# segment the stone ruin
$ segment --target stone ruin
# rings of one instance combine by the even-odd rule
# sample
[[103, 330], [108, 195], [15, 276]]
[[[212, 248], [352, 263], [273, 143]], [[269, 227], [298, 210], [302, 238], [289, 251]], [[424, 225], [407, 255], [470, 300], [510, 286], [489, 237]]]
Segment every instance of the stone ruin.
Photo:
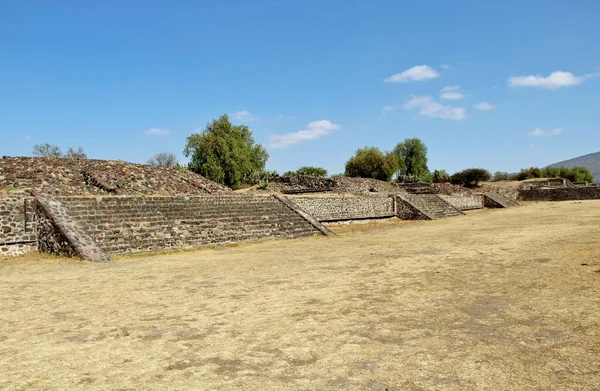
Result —
[[6, 158], [0, 159], [0, 190], [7, 194], [0, 198], [0, 255], [17, 255], [37, 250], [69, 257], [78, 257], [89, 261], [108, 262], [111, 255], [169, 249], [192, 248], [212, 244], [240, 242], [268, 238], [291, 238], [333, 234], [323, 223], [393, 218], [430, 220], [462, 215], [464, 210], [512, 206], [502, 202], [488, 202], [485, 194], [444, 195], [439, 188], [430, 187], [430, 191], [412, 195], [397, 185], [372, 179], [335, 177], [331, 178], [303, 177], [275, 182], [289, 189], [328, 189], [328, 194], [321, 197], [243, 193], [238, 193], [189, 171], [110, 161], [36, 158]]

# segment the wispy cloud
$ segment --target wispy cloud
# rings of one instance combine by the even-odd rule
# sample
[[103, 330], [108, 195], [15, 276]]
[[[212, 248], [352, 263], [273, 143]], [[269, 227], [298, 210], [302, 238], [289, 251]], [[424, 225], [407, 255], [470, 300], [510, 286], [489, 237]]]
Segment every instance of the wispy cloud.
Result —
[[146, 136], [147, 135], [154, 136], [161, 136], [168, 135], [172, 132], [170, 130], [157, 128], [152, 128], [145, 131]]
[[540, 128], [536, 128], [530, 132], [529, 133], [530, 136], [539, 137], [556, 137], [561, 135], [563, 131], [563, 129], [561, 128], [557, 128], [549, 130], [545, 130]]
[[393, 75], [389, 77], [383, 81], [388, 82], [396, 83], [403, 82], [424, 81], [439, 77], [440, 75], [436, 70], [426, 65], [418, 65]]
[[487, 102], [483, 101], [485, 102], [480, 102], [473, 105], [474, 108], [481, 111], [489, 111], [495, 109], [496, 106], [488, 102]]
[[323, 137], [336, 130], [341, 129], [341, 125], [333, 123], [328, 120], [321, 120], [312, 122], [307, 125], [306, 129], [281, 135], [274, 135], [270, 137], [270, 147], [274, 149], [279, 149], [283, 148], [306, 141], [317, 139]]
[[408, 101], [403, 107], [407, 110], [419, 110], [419, 115], [434, 118], [447, 119], [459, 121], [467, 118], [466, 113], [466, 109], [462, 107], [455, 107], [441, 104], [429, 96], [417, 96]]
[[260, 120], [260, 117], [257, 116], [253, 114], [246, 110], [242, 110], [231, 114], [229, 115], [236, 120], [241, 121], [248, 122], [252, 122]]
[[448, 64], [443, 64], [439, 66], [441, 67], [439, 68], [446, 70], [450, 68], [450, 65]]
[[460, 85], [456, 85], [454, 86], [450, 86], [444, 87], [441, 91], [441, 93], [440, 98], [448, 100], [459, 100], [464, 98], [464, 93], [463, 93]]
[[517, 87], [531, 87], [535, 88], [558, 89], [558, 88], [574, 86], [581, 84], [586, 79], [592, 75], [580, 76], [575, 76], [570, 72], [556, 71], [545, 77], [540, 75], [517, 76], [509, 78], [508, 83], [510, 86]]

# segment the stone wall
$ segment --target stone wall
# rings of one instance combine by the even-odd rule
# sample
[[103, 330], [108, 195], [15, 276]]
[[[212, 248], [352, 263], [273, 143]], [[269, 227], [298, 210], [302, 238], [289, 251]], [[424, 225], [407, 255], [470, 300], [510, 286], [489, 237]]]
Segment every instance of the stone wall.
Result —
[[561, 188], [547, 189], [533, 188], [528, 190], [523, 188], [519, 192], [519, 200], [528, 201], [557, 201], [580, 200], [587, 200], [600, 199], [600, 187], [572, 187], [568, 188]]
[[468, 210], [481, 209], [484, 207], [484, 197], [481, 195], [459, 196], [452, 196], [444, 195], [440, 194], [439, 196], [447, 202], [458, 209], [464, 211]]
[[109, 254], [130, 253], [144, 251], [153, 251], [173, 248], [194, 247], [218, 243], [239, 242], [267, 238], [289, 238], [322, 235], [322, 232], [284, 203], [273, 197], [226, 195], [222, 196], [161, 197], [60, 197], [60, 201], [70, 217], [92, 240], [101, 249]]
[[37, 249], [36, 223], [35, 222], [34, 200], [30, 195], [23, 193], [13, 193], [4, 197], [0, 197], [0, 255], [20, 255]]
[[362, 197], [289, 197], [292, 201], [307, 213], [319, 221], [337, 221], [381, 218], [392, 217], [396, 216], [393, 199], [392, 197], [371, 197], [366, 196]]

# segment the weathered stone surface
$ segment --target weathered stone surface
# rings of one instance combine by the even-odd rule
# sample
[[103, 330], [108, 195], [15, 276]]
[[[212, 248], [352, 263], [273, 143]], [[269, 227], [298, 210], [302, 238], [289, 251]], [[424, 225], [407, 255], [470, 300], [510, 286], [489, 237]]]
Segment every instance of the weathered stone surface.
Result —
[[173, 195], [187, 194], [194, 195], [229, 192], [229, 188], [220, 185], [190, 171], [171, 168], [159, 167], [115, 161], [88, 159], [83, 160], [48, 158], [14, 157], [3, 157], [0, 161], [0, 189], [9, 186], [17, 188], [32, 188], [41, 193], [46, 193], [56, 195], [85, 195], [90, 194], [111, 195], [146, 195], [150, 194]]
[[128, 196], [108, 197], [61, 197], [59, 200], [70, 217], [91, 240], [94, 245], [109, 254], [129, 253], [187, 247], [196, 247], [210, 244], [238, 242], [266, 238], [291, 238], [323, 234], [318, 229], [282, 202], [273, 197], [231, 195], [212, 196], [168, 197], [132, 197]]
[[362, 196], [360, 197], [291, 197], [290, 199], [297, 205], [313, 217], [320, 221], [337, 221], [363, 219], [370, 219], [392, 217], [396, 215], [394, 208], [394, 203], [392, 197], [376, 197]]
[[439, 196], [434, 194], [403, 194], [396, 197], [398, 214], [401, 218], [412, 219], [436, 219], [456, 216], [464, 214], [463, 212], [446, 201]]
[[27, 193], [19, 192], [14, 192], [9, 195], [0, 198], [0, 254], [5, 255], [20, 255], [30, 251], [34, 251], [37, 247], [36, 224], [33, 203], [33, 197]]
[[519, 200], [528, 201], [557, 201], [580, 200], [587, 200], [600, 199], [600, 187], [592, 186], [587, 187], [574, 187], [552, 188], [539, 188], [521, 189], [519, 192]]
[[462, 211], [480, 209], [484, 208], [484, 199], [483, 195], [467, 195], [463, 196], [457, 195], [452, 196], [439, 194], [439, 198], [440, 197], [453, 206], [458, 209]]
[[488, 192], [483, 194], [484, 200], [484, 206], [488, 208], [506, 208], [510, 207], [519, 206], [519, 204], [511, 199], [499, 193], [492, 192]]
[[96, 245], [64, 206], [60, 200], [49, 195], [45, 194], [34, 194], [36, 198], [36, 213], [38, 246], [40, 251], [67, 257], [80, 257], [81, 259], [93, 262], [109, 262], [110, 258], [99, 248]]

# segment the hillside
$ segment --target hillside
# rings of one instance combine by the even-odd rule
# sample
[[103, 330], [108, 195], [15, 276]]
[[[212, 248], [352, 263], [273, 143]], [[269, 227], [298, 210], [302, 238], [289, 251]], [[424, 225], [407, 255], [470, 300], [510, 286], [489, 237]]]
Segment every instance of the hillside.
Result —
[[5, 157], [0, 158], [0, 189], [7, 188], [17, 189], [30, 188], [57, 195], [86, 195], [97, 194], [130, 195], [178, 195], [182, 194], [197, 195], [226, 192], [231, 190], [190, 171], [173, 168], [158, 167], [147, 165], [129, 163], [121, 161], [112, 161], [89, 159], [81, 160], [58, 158]]
[[563, 161], [549, 165], [549, 167], [558, 167], [563, 166], [571, 168], [575, 166], [582, 166], [587, 168], [591, 171], [594, 176], [596, 182], [600, 184], [600, 152], [590, 154], [586, 155]]

